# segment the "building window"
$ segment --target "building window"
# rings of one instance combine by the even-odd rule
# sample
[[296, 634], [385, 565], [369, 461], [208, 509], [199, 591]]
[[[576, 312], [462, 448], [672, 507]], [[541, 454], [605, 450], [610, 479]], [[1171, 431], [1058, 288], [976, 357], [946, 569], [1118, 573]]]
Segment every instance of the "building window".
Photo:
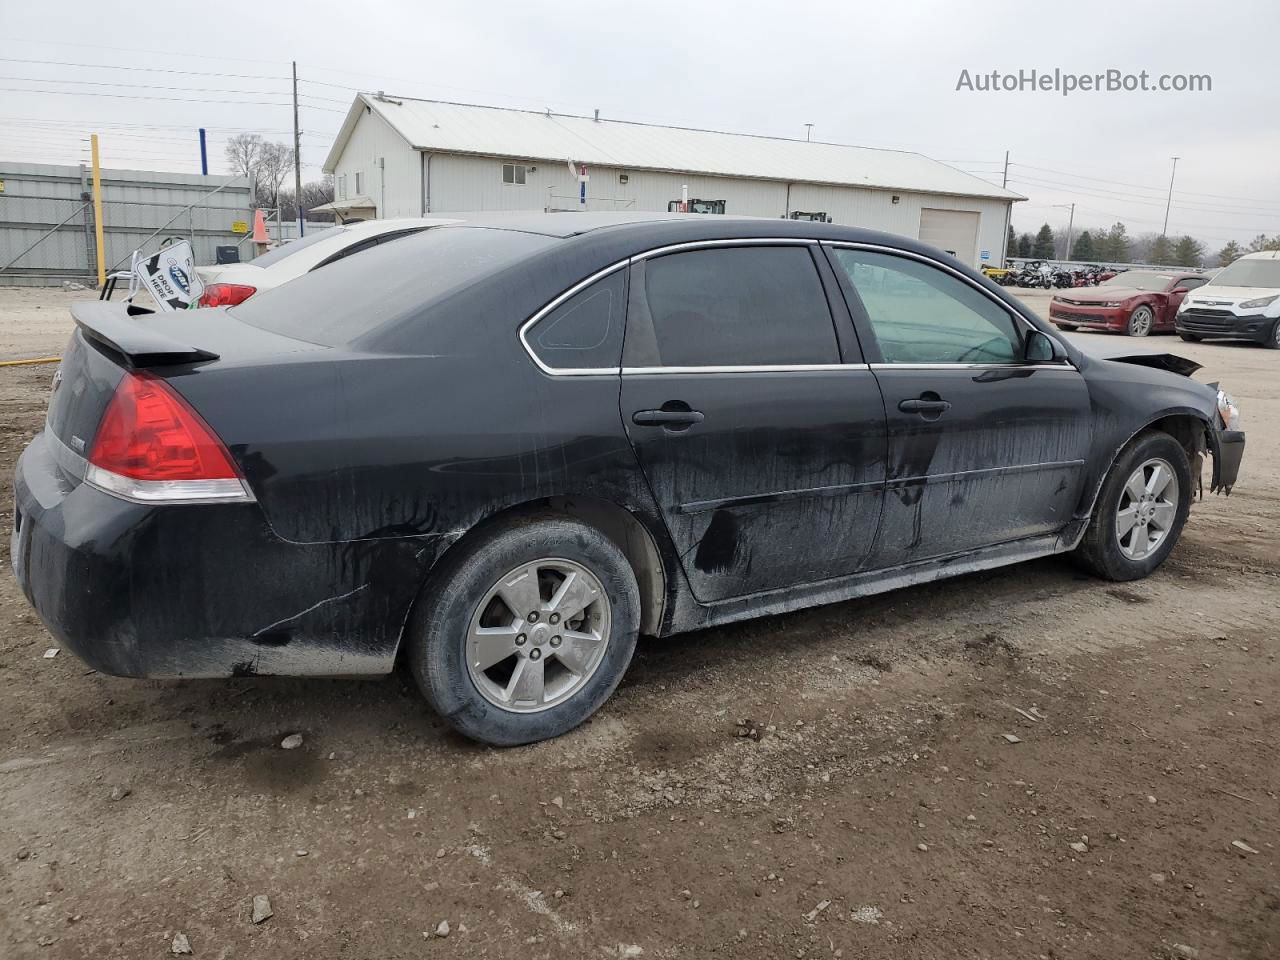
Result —
[[345, 174], [339, 176], [337, 179], [337, 199], [346, 199], [347, 195], [346, 189], [347, 179]]
[[502, 164], [502, 180], [503, 184], [522, 185], [526, 184], [526, 174], [527, 166], [520, 164]]
[[363, 172], [356, 172], [354, 176], [355, 182], [355, 195], [359, 196], [363, 194]]

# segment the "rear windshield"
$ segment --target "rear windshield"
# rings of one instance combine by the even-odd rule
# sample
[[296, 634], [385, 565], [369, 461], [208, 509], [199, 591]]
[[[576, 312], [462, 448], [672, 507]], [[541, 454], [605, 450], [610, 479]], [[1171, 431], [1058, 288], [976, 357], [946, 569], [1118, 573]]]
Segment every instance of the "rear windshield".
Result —
[[413, 315], [432, 303], [554, 245], [557, 241], [547, 236], [508, 230], [461, 227], [440, 227], [388, 244], [381, 244], [357, 257], [349, 257], [256, 296], [229, 311], [238, 321], [285, 336], [330, 347], [349, 343], [380, 327]]
[[1255, 287], [1262, 288], [1280, 288], [1280, 259], [1258, 258], [1256, 259], [1238, 259], [1225, 268], [1210, 282], [1215, 286]]
[[1131, 289], [1138, 289], [1148, 291], [1165, 291], [1175, 278], [1171, 275], [1142, 271], [1125, 271], [1104, 282], [1100, 286]]
[[265, 267], [270, 266], [314, 244], [335, 236], [343, 232], [344, 228], [340, 226], [335, 226], [318, 230], [312, 233], [307, 234], [302, 238], [285, 243], [255, 258], [251, 261], [254, 266]]

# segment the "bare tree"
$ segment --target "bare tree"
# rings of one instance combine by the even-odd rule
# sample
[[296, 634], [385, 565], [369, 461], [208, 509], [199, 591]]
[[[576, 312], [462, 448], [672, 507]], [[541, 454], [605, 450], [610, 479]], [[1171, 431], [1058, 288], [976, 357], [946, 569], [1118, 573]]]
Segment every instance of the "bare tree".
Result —
[[281, 142], [265, 142], [260, 145], [259, 157], [255, 170], [259, 204], [270, 207], [278, 206], [281, 186], [294, 165], [294, 149]]
[[[303, 183], [303, 207], [309, 221], [331, 221], [335, 219], [334, 214], [327, 212], [313, 214], [309, 212], [316, 207], [334, 201], [334, 181], [332, 175], [325, 175], [321, 180]], [[293, 190], [281, 189], [278, 196], [280, 215], [283, 220], [293, 220], [297, 218], [297, 210]]]
[[224, 150], [225, 158], [233, 173], [251, 179], [255, 176], [260, 155], [264, 142], [262, 137], [255, 133], [240, 133], [226, 140]]

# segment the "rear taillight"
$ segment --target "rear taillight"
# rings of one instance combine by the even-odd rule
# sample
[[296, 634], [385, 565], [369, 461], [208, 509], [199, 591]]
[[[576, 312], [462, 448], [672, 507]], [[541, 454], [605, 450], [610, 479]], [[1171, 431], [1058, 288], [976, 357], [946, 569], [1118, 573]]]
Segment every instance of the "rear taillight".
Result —
[[165, 380], [146, 372], [131, 371], [122, 378], [104, 414], [87, 459], [86, 481], [104, 490], [134, 500], [149, 502], [227, 500], [250, 500], [249, 494], [227, 449], [193, 408]]
[[215, 307], [232, 306], [242, 303], [256, 293], [257, 288], [249, 285], [226, 283], [213, 283], [206, 286], [197, 304], [201, 307]]

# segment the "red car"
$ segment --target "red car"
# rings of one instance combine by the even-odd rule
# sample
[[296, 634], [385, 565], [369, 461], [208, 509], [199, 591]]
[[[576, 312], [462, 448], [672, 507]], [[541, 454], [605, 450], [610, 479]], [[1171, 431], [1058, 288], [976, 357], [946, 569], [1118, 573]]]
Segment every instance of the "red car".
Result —
[[1073, 288], [1063, 294], [1055, 295], [1050, 304], [1050, 320], [1062, 330], [1073, 331], [1079, 329], [1122, 332], [1130, 336], [1145, 336], [1154, 332], [1174, 332], [1175, 313], [1187, 292], [1208, 282], [1209, 277], [1201, 274], [1148, 271], [1125, 271], [1105, 281], [1095, 288]]

